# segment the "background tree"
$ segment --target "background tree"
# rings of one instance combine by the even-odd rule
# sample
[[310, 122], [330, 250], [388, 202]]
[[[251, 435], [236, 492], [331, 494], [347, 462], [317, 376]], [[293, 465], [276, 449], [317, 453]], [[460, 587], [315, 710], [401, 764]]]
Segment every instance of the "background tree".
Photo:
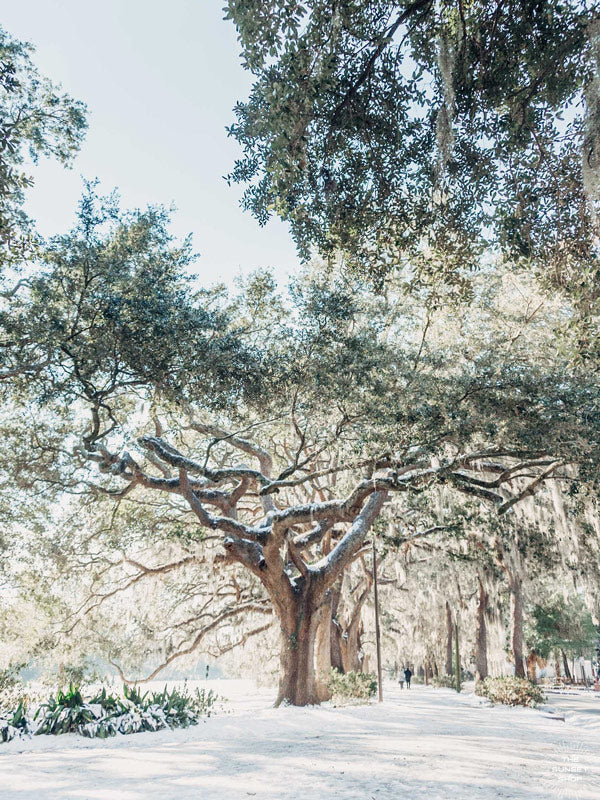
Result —
[[250, 98], [236, 105], [237, 121], [229, 130], [245, 150], [229, 178], [247, 185], [243, 203], [263, 224], [273, 212], [289, 222], [300, 253], [307, 259], [314, 247], [327, 256], [343, 251], [350, 263], [379, 281], [400, 266], [407, 281], [440, 279], [462, 286], [488, 247], [499, 248], [515, 262], [526, 261], [556, 284], [580, 291], [583, 281], [592, 289], [598, 274], [597, 230], [600, 31], [597, 2], [475, 2], [418, 0], [366, 2], [311, 0], [307, 2], [228, 0], [227, 13], [237, 28], [243, 65], [255, 76]]
[[24, 166], [27, 160], [36, 162], [40, 155], [56, 158], [60, 163], [68, 165], [78, 151], [87, 128], [85, 105], [60, 92], [60, 88], [39, 74], [32, 60], [33, 46], [17, 40], [0, 27], [0, 268], [8, 264], [18, 267], [31, 254], [33, 242], [33, 228], [22, 208], [25, 190], [33, 183]]
[[[561, 653], [566, 676], [571, 679], [567, 656], [582, 656], [591, 658], [598, 641], [600, 631], [593, 621], [592, 616], [580, 598], [571, 596], [567, 599], [558, 596], [545, 603], [536, 603], [532, 608], [529, 641], [530, 648], [547, 660], [552, 653]], [[580, 676], [572, 675], [576, 680]]]

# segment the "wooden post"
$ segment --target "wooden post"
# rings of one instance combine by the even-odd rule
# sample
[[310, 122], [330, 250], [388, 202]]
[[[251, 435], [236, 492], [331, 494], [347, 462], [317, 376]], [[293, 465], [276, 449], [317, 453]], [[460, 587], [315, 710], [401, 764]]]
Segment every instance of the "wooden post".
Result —
[[378, 592], [377, 570], [376, 553], [376, 547], [375, 536], [373, 536], [373, 577], [374, 595], [375, 617], [376, 648], [377, 658], [378, 692], [378, 701], [383, 703], [382, 674], [381, 651], [379, 615]]

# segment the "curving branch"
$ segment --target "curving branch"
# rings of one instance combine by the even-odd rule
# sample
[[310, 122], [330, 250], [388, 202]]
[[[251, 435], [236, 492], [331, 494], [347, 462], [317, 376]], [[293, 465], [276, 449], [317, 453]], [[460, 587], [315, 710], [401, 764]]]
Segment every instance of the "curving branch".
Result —
[[[135, 679], [127, 678], [118, 664], [109, 658], [109, 663], [116, 668], [122, 681], [129, 685], [148, 682], [154, 679], [157, 675], [174, 661], [197, 650], [206, 636], [230, 619], [249, 610], [254, 613], [273, 614], [272, 608], [260, 606], [254, 603], [244, 604], [225, 611], [220, 614], [210, 623], [197, 632], [193, 640], [188, 646], [179, 648], [169, 656], [146, 677]], [[272, 623], [247, 634], [247, 636], [257, 634], [267, 629]]]

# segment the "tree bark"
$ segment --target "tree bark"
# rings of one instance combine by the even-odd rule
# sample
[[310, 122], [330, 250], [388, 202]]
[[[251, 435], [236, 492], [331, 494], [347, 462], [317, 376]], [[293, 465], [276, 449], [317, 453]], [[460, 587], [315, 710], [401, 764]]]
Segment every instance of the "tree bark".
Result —
[[446, 601], [446, 664], [445, 666], [447, 675], [454, 675], [453, 660], [453, 633], [452, 612], [448, 601]]
[[537, 681], [537, 672], [538, 656], [535, 650], [531, 650], [527, 657], [527, 677], [531, 682], [536, 683]]
[[559, 652], [555, 649], [553, 654], [554, 656], [554, 666], [555, 680], [558, 682], [562, 677], [562, 673], [561, 669]]
[[316, 606], [311, 597], [297, 596], [294, 608], [288, 609], [281, 619], [280, 650], [280, 676], [278, 696], [275, 704], [276, 708], [283, 703], [301, 706], [320, 703], [315, 673], [315, 641], [319, 618]]
[[315, 651], [315, 672], [316, 690], [320, 701], [324, 701], [330, 699], [331, 693], [327, 685], [332, 664], [331, 659], [331, 633], [332, 625], [331, 594], [329, 593], [317, 613]]
[[521, 678], [525, 678], [526, 676], [524, 665], [523, 640], [523, 606], [522, 583], [520, 578], [513, 576], [510, 583], [510, 587], [512, 595], [512, 649], [515, 666], [515, 676]]
[[570, 682], [573, 682], [573, 680], [569, 666], [567, 657], [565, 651], [561, 648], [561, 653], [562, 657], [564, 670], [565, 674], [565, 678]]
[[475, 666], [475, 675], [476, 681], [483, 681], [488, 675], [487, 648], [487, 635], [486, 616], [488, 599], [488, 595], [480, 577], [479, 580], [479, 594], [477, 610]]
[[359, 673], [362, 669], [362, 663], [360, 655], [361, 649], [361, 625], [359, 620], [353, 621], [343, 633], [340, 641], [343, 672], [345, 673], [353, 671]]
[[350, 616], [348, 621], [344, 621], [341, 617], [346, 617], [348, 609], [340, 610], [341, 590], [341, 584], [336, 584], [332, 602], [333, 617], [331, 631], [331, 665], [335, 667], [341, 672], [346, 673], [351, 671], [358, 672], [363, 671], [364, 667], [362, 656], [362, 636], [363, 632], [362, 617], [362, 609], [368, 597], [372, 583], [372, 577], [368, 575], [364, 587], [357, 598], [346, 598], [344, 605], [350, 607]]
[[343, 668], [341, 648], [341, 642], [342, 630], [338, 618], [339, 608], [341, 596], [341, 581], [337, 581], [331, 589], [331, 631], [330, 635], [331, 649], [331, 666], [340, 672], [344, 672]]

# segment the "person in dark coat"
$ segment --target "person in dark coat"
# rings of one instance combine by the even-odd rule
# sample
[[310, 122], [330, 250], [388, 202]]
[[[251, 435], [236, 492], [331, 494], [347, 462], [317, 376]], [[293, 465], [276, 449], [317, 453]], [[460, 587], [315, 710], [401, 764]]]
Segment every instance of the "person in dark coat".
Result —
[[410, 689], [410, 685], [412, 674], [413, 674], [409, 667], [407, 667], [404, 671], [404, 676], [407, 688]]

